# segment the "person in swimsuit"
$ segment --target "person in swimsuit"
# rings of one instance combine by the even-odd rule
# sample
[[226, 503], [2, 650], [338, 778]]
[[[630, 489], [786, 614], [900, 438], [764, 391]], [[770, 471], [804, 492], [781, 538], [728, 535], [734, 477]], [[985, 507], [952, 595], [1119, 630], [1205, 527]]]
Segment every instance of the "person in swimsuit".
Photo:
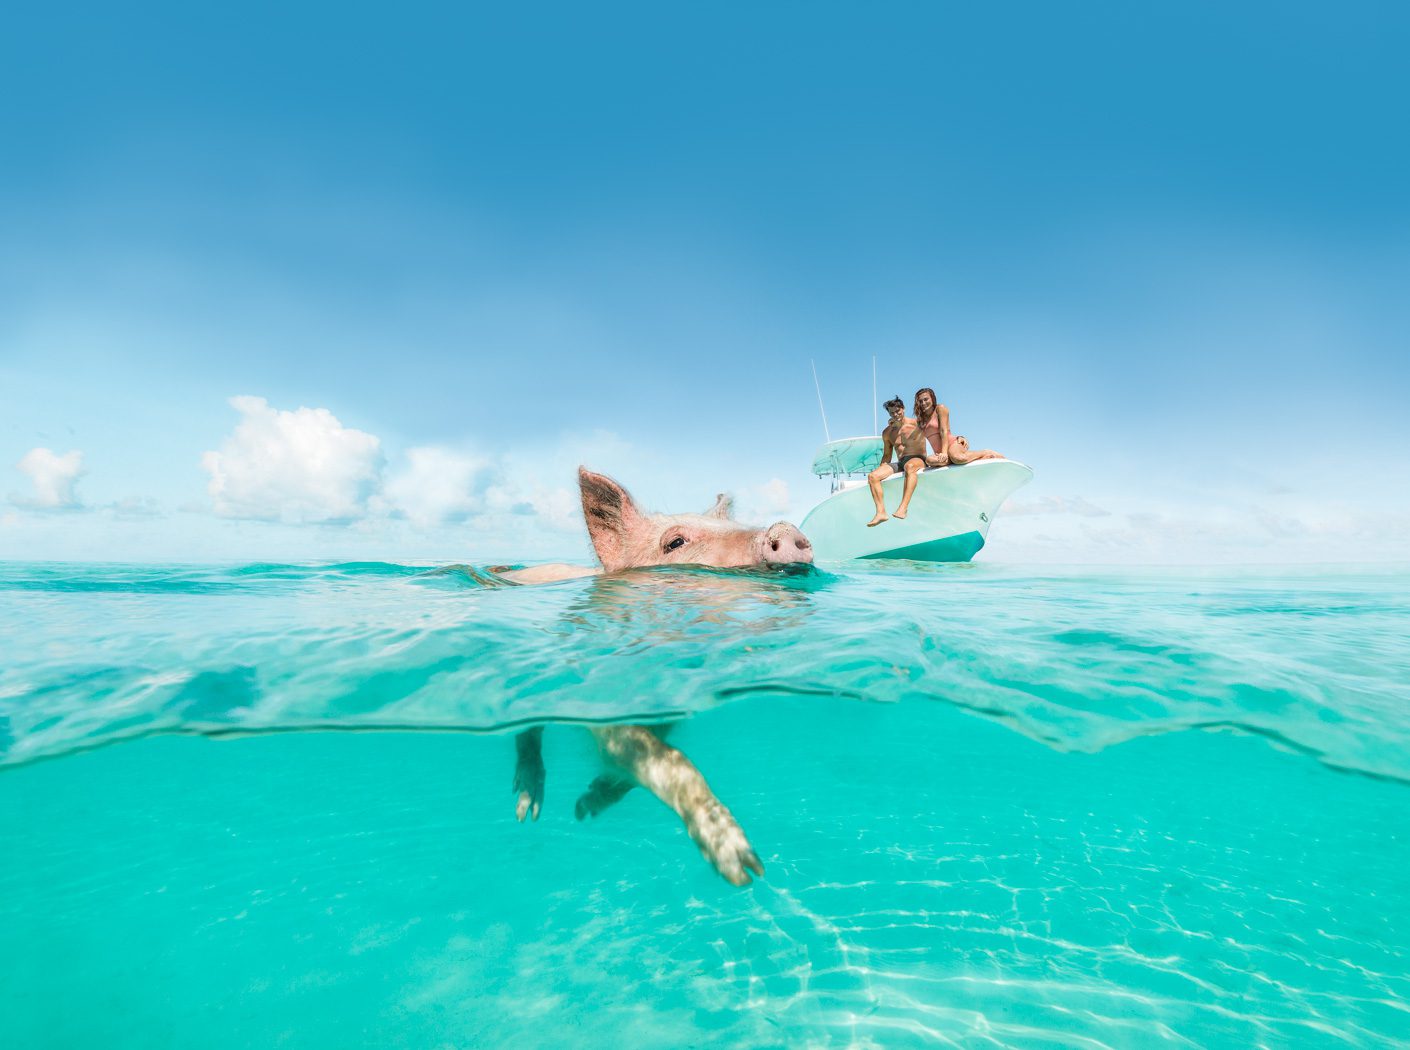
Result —
[[[884, 507], [882, 480], [896, 473], [905, 473], [905, 479], [902, 499], [894, 516], [903, 519], [907, 516], [909, 504], [917, 484], [919, 472], [926, 464], [924, 435], [913, 419], [906, 418], [904, 403], [898, 396], [884, 403], [890, 421], [883, 432], [883, 452], [881, 464], [868, 474], [868, 484], [875, 502], [876, 515], [867, 525], [873, 527], [889, 519]], [[896, 463], [889, 461], [894, 450], [897, 457]]]
[[926, 457], [926, 465], [932, 467], [947, 466], [949, 461], [947, 452], [950, 440], [949, 412], [946, 406], [939, 403], [932, 388], [922, 388], [916, 392], [914, 400], [914, 413], [917, 424], [922, 430], [932, 451]]
[[932, 388], [921, 388], [915, 394], [914, 409], [916, 422], [923, 432], [932, 452], [926, 456], [926, 466], [933, 467], [952, 465], [961, 465], [979, 460], [1004, 458], [1001, 454], [993, 450], [971, 450], [964, 436], [951, 434], [948, 407], [939, 403]]

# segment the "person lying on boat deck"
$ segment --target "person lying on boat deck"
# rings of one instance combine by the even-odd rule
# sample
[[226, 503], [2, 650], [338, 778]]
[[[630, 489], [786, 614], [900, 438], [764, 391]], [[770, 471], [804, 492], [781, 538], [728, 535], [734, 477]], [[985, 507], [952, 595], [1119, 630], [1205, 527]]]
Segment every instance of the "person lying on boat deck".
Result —
[[926, 467], [939, 467], [952, 464], [961, 465], [978, 460], [1004, 458], [1001, 454], [993, 450], [971, 450], [965, 436], [953, 435], [950, 429], [949, 412], [944, 404], [939, 403], [932, 388], [921, 388], [915, 394], [914, 409], [916, 422], [923, 432], [932, 452], [926, 455]]
[[[915, 489], [920, 470], [925, 466], [925, 439], [914, 419], [906, 418], [904, 403], [898, 396], [884, 403], [889, 417], [888, 426], [882, 431], [883, 445], [882, 463], [868, 474], [868, 483], [875, 503], [876, 515], [867, 525], [872, 528], [888, 519], [883, 500], [882, 481], [894, 473], [904, 473], [905, 479], [902, 499], [894, 516], [904, 519], [907, 515], [910, 501]], [[894, 447], [898, 462], [889, 462]]]

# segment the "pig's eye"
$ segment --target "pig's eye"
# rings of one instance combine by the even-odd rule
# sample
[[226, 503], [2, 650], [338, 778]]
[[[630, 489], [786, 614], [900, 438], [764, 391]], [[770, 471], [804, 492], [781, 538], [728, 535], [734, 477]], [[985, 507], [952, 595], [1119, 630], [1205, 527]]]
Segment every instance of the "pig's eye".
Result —
[[679, 549], [685, 545], [686, 541], [684, 537], [678, 536], [668, 542], [664, 548], [668, 553]]

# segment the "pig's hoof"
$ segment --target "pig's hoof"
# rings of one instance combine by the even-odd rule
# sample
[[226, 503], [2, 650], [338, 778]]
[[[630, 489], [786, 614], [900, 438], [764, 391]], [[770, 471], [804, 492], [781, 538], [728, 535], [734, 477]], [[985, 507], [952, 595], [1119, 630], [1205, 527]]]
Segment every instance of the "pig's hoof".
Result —
[[603, 775], [594, 779], [587, 790], [577, 801], [575, 807], [575, 815], [578, 820], [583, 820], [590, 816], [595, 817], [627, 794], [634, 785], [620, 778]]
[[521, 762], [516, 766], [513, 785], [513, 790], [517, 792], [516, 817], [522, 823], [529, 814], [536, 821], [539, 816], [545, 789], [545, 772], [543, 764], [539, 762]]
[[689, 829], [703, 855], [727, 881], [736, 886], [744, 886], [751, 882], [750, 872], [761, 877], [765, 873], [762, 863], [739, 825], [723, 805], [716, 803]]

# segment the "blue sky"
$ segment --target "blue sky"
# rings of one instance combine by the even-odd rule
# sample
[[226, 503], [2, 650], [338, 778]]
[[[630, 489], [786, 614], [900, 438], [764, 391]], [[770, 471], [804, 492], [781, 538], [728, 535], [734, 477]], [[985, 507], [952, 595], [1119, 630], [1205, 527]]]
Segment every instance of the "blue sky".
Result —
[[816, 359], [834, 435], [870, 430], [872, 354], [884, 396], [935, 385], [963, 433], [1035, 466], [1036, 478], [996, 523], [986, 559], [1137, 562], [1410, 558], [1409, 306], [1410, 266], [1407, 16], [1397, 5], [1213, 4], [1049, 5], [518, 6], [512, 10], [413, 7], [49, 9], [11, 14], [0, 51], [0, 337], [0, 558], [482, 560], [587, 555], [570, 490], [578, 461], [611, 472], [658, 509], [701, 509], [728, 488], [748, 514], [799, 519], [826, 488], [806, 471], [822, 434], [808, 361]]

